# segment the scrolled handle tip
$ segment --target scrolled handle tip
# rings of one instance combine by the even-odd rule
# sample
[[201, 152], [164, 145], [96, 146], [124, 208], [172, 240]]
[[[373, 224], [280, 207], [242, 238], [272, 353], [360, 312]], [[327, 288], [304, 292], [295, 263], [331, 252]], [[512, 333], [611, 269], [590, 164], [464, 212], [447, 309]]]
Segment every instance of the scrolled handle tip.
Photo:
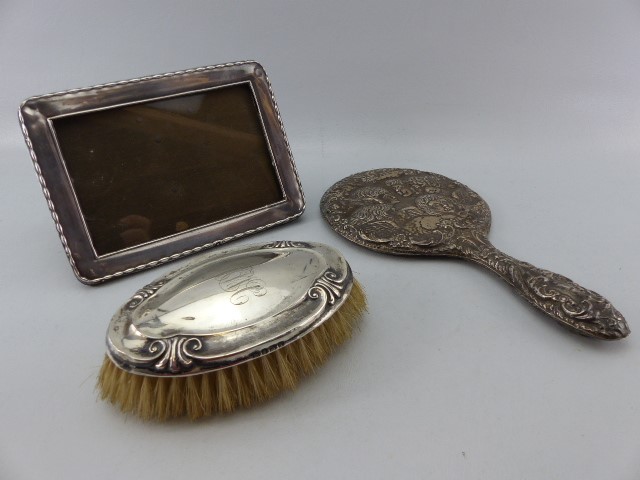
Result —
[[598, 293], [583, 287], [568, 278], [558, 274], [532, 266], [523, 262], [523, 277], [527, 280], [517, 285], [523, 287], [522, 295], [536, 307], [542, 310], [568, 328], [582, 335], [604, 340], [620, 340], [630, 335], [630, 329], [624, 317], [608, 300]]
[[609, 304], [610, 310], [606, 315], [601, 315], [586, 322], [581, 322], [580, 326], [587, 336], [605, 340], [619, 340], [627, 337], [631, 332], [629, 327], [625, 319], [619, 311]]

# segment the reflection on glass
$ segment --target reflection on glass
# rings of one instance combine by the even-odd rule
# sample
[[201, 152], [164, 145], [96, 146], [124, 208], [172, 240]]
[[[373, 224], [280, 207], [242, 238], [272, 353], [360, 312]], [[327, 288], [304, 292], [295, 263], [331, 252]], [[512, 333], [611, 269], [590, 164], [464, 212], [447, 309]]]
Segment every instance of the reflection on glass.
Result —
[[97, 254], [104, 255], [250, 211], [283, 200], [283, 194], [275, 172], [252, 92], [247, 83], [206, 92], [55, 119], [53, 125], [70, 178]]

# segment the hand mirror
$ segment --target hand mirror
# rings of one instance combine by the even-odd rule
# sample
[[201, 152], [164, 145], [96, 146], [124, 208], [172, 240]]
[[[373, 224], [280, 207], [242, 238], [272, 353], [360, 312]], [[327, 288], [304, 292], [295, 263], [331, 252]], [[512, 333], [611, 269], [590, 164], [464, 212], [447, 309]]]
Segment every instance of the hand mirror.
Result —
[[544, 270], [500, 252], [488, 240], [491, 218], [490, 209], [481, 197], [463, 184], [437, 174], [415, 170], [391, 168], [367, 171], [355, 174], [340, 181], [327, 190], [321, 201], [321, 213], [334, 230], [352, 242], [378, 252], [401, 255], [448, 256], [468, 259], [487, 268], [502, 278], [531, 304], [576, 333], [602, 339], [619, 339], [627, 336], [630, 330], [623, 316], [602, 296], [577, 284], [564, 276]]

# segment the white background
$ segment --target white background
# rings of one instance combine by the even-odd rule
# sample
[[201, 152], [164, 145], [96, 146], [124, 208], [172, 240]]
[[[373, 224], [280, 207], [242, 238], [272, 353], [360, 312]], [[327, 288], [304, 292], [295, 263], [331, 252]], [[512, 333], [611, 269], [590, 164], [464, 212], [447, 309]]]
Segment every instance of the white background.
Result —
[[[127, 2], [1, 0], [0, 5], [0, 263], [0, 373], [0, 479], [318, 478], [551, 479], [640, 479], [640, 262], [638, 257], [640, 154], [640, 3], [629, 0], [602, 0], [354, 2], [339, 1]], [[244, 58], [261, 61], [271, 78], [306, 193], [307, 211], [299, 221], [243, 240], [243, 244], [277, 239], [322, 241], [342, 250], [369, 294], [370, 311], [359, 334], [298, 390], [252, 410], [196, 423], [144, 424], [95, 399], [94, 383], [104, 352], [104, 336], [110, 316], [137, 288], [176, 267], [175, 263], [94, 288], [75, 281], [60, 244], [18, 128], [16, 108], [27, 96]], [[492, 242], [512, 255], [566, 275], [608, 297], [627, 318], [634, 333], [623, 342], [603, 343], [573, 335], [532, 309], [495, 276], [465, 261], [397, 258], [368, 252], [336, 236], [321, 219], [317, 205], [324, 190], [343, 176], [362, 170], [387, 166], [410, 167], [441, 173], [469, 185], [486, 199], [493, 211]]]

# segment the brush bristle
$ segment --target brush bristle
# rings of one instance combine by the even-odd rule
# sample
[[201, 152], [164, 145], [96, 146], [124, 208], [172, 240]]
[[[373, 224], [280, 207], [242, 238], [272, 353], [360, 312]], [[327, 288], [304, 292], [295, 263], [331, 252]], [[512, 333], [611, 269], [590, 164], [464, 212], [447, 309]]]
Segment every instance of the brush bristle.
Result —
[[349, 339], [366, 308], [366, 297], [359, 283], [355, 280], [350, 295], [340, 308], [321, 325], [304, 336], [288, 345], [256, 359], [236, 366], [203, 374], [185, 377], [151, 377], [132, 374], [119, 368], [106, 355], [98, 379], [98, 386], [102, 398], [120, 407], [123, 412], [136, 414], [145, 420], [161, 420], [188, 415], [192, 420], [217, 413], [226, 413], [242, 407], [247, 407], [271, 398], [282, 390], [293, 389], [304, 375], [311, 373], [325, 361], [337, 346]]

